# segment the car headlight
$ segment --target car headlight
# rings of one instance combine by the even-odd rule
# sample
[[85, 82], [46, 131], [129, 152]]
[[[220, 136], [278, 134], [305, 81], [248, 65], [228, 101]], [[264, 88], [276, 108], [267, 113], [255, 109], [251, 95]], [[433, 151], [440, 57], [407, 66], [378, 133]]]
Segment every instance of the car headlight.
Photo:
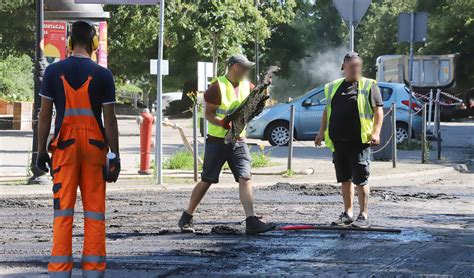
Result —
[[256, 116], [253, 120], [257, 120], [261, 118], [271, 110], [269, 109], [264, 109], [260, 114]]

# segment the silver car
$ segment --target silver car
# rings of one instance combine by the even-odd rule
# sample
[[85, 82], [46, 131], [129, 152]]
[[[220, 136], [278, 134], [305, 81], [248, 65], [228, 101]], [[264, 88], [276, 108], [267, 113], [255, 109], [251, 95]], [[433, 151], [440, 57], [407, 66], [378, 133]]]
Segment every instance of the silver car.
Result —
[[[247, 137], [257, 139], [268, 140], [272, 146], [281, 145], [287, 145], [289, 140], [289, 129], [290, 105], [295, 105], [295, 127], [294, 134], [296, 140], [305, 141], [313, 140], [319, 131], [321, 119], [326, 103], [326, 99], [324, 93], [324, 86], [320, 86], [287, 103], [277, 104], [273, 106], [265, 108], [262, 113], [251, 121], [247, 127]], [[400, 143], [408, 138], [409, 98], [409, 91], [405, 84], [378, 82], [384, 103], [384, 108], [390, 108], [391, 104], [395, 102], [397, 109], [397, 142]], [[422, 119], [419, 113], [413, 116], [413, 128], [412, 132], [414, 137], [420, 136], [422, 129]], [[416, 98], [412, 105], [412, 113], [418, 112], [421, 107], [420, 102]]]

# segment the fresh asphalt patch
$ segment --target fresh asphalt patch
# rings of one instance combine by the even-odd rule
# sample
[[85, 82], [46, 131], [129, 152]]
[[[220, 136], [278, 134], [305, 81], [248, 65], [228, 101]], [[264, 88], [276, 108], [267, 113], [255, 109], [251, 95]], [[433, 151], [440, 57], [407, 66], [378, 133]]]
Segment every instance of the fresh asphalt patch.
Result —
[[[340, 186], [321, 183], [314, 184], [306, 183], [277, 183], [274, 185], [259, 189], [265, 191], [287, 191], [295, 193], [299, 195], [316, 196], [329, 196], [340, 195], [341, 190]], [[433, 199], [444, 200], [455, 199], [458, 197], [448, 195], [444, 193], [417, 192], [411, 193], [401, 193], [379, 188], [371, 188], [370, 196], [373, 197], [380, 198], [391, 201], [409, 201], [412, 199], [416, 199], [429, 200]], [[357, 190], [354, 194], [357, 195]]]

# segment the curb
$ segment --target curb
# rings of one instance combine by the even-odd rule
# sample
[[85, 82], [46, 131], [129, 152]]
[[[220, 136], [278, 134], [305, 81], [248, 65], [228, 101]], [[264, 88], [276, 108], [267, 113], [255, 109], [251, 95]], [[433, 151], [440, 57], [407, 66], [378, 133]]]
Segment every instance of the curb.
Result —
[[[377, 181], [389, 179], [394, 179], [415, 177], [433, 175], [454, 172], [458, 172], [467, 173], [462, 169], [469, 169], [466, 164], [460, 164], [453, 166], [445, 166], [440, 168], [421, 171], [416, 171], [404, 173], [391, 174], [380, 176], [373, 176], [369, 179], [372, 181]], [[25, 182], [29, 177], [22, 175], [13, 173], [12, 175], [8, 175], [0, 176], [0, 184], [4, 184], [8, 182], [13, 183], [18, 183]], [[180, 170], [174, 171], [165, 171], [163, 174], [168, 177], [188, 179], [194, 177], [193, 172]], [[129, 171], [127, 172], [121, 173], [120, 180], [142, 179], [153, 179], [153, 174], [149, 175], [142, 175]], [[254, 187], [270, 185], [276, 183], [273, 181], [266, 182], [259, 182], [258, 184], [254, 184]], [[327, 179], [315, 180], [315, 182], [322, 183], [335, 183], [333, 178], [331, 179]], [[252, 175], [259, 176], [264, 176], [269, 174], [260, 172], [256, 172]], [[295, 177], [309, 176], [307, 175], [295, 175]], [[224, 174], [231, 175], [227, 171], [223, 171]], [[212, 186], [215, 187], [219, 187], [219, 183]], [[281, 177], [283, 176], [274, 174], [275, 177]]]

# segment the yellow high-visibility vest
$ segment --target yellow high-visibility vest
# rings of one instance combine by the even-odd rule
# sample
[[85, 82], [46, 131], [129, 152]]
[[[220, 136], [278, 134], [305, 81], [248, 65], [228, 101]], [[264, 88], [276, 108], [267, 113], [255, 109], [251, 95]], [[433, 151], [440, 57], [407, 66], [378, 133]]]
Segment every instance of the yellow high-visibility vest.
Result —
[[[216, 111], [216, 115], [221, 118], [223, 118], [237, 108], [250, 93], [250, 82], [246, 80], [240, 82], [238, 88], [239, 92], [237, 97], [235, 93], [234, 87], [230, 81], [225, 76], [221, 76], [216, 78], [216, 80], [218, 83], [221, 96], [221, 103]], [[227, 130], [221, 126], [215, 125], [209, 122], [208, 125], [208, 134], [215, 137], [224, 138], [227, 132]], [[244, 130], [240, 136], [244, 136]]]
[[[372, 131], [373, 131], [374, 117], [373, 109], [369, 98], [371, 89], [373, 85], [376, 85], [376, 81], [372, 79], [362, 77], [358, 83], [357, 107], [358, 107], [360, 123], [361, 127], [361, 140], [363, 144], [370, 143]], [[331, 113], [331, 101], [334, 95], [339, 87], [343, 82], [345, 78], [342, 78], [326, 84], [324, 92], [327, 100], [326, 109], [327, 121], [326, 128], [324, 132], [325, 144], [333, 153], [335, 150], [334, 144], [329, 136], [329, 128]]]

